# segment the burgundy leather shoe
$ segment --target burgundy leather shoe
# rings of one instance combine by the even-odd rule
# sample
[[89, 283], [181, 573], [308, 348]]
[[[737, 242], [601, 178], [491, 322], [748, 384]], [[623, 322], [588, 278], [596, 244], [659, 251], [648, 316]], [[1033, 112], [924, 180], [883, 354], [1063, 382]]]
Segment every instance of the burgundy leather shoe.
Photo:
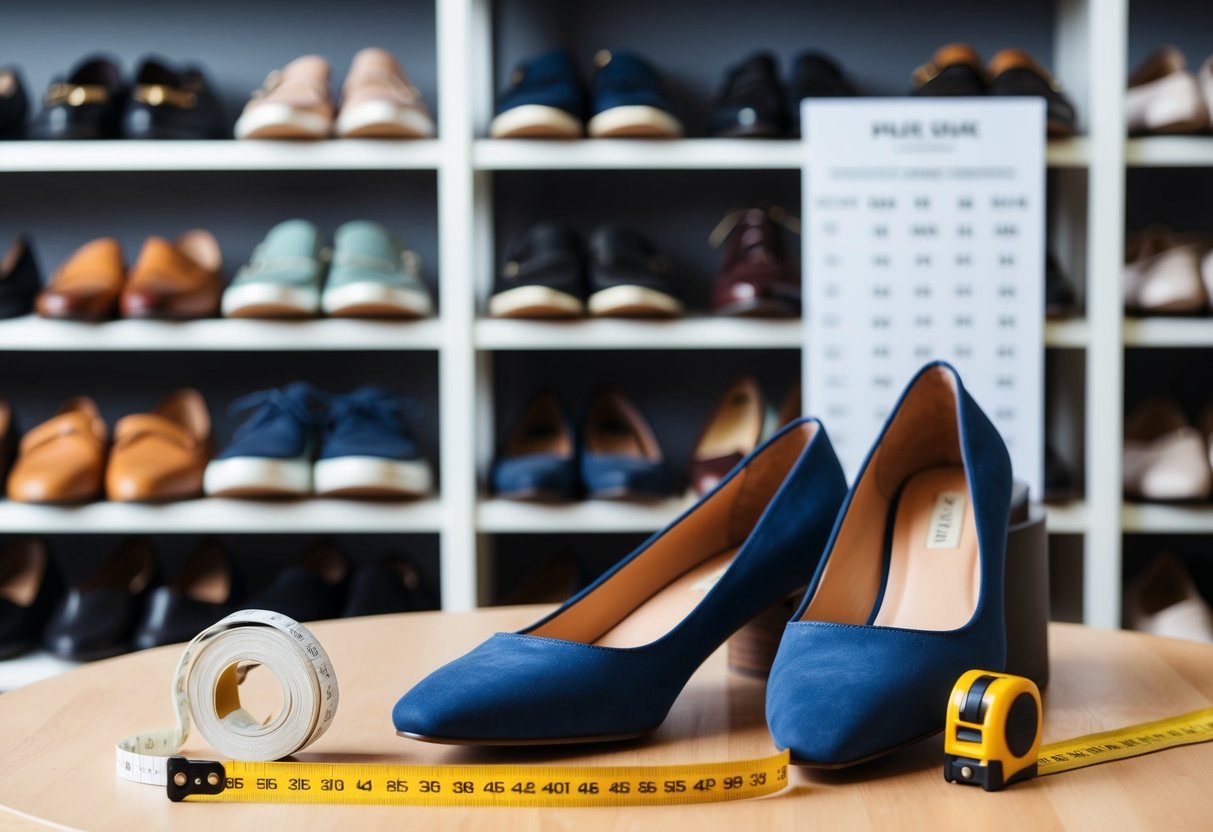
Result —
[[713, 243], [723, 246], [724, 251], [720, 267], [714, 279], [712, 290], [712, 306], [716, 314], [733, 316], [794, 317], [800, 315], [801, 305], [800, 277], [786, 261], [782, 223], [792, 224], [781, 209], [746, 208], [727, 215], [713, 234]]

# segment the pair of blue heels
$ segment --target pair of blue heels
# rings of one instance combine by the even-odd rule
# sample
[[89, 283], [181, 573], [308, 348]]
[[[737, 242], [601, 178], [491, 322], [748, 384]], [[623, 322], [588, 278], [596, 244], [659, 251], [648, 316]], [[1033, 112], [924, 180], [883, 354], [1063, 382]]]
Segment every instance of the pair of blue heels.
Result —
[[467, 654], [430, 674], [399, 700], [392, 714], [398, 734], [434, 742], [493, 745], [580, 742], [634, 738], [657, 729], [695, 669], [731, 635], [808, 584], [799, 607], [785, 626], [768, 678], [765, 712], [774, 741], [802, 765], [845, 766], [884, 754], [942, 729], [950, 687], [966, 669], [1004, 669], [1008, 650], [1004, 602], [1005, 554], [1012, 494], [1011, 466], [1004, 443], [950, 365], [936, 361], [920, 370], [902, 395], [850, 491], [822, 423], [809, 417], [794, 421], [742, 461], [711, 493], [557, 610], [522, 632], [497, 634]]

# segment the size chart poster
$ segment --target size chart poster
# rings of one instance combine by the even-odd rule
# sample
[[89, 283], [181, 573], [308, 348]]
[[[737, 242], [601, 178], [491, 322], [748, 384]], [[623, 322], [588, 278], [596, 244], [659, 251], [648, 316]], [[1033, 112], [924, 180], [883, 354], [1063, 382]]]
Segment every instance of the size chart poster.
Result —
[[956, 365], [968, 389], [996, 425], [1011, 452], [1016, 477], [1041, 495], [1043, 456], [1043, 313], [1045, 198], [1045, 130], [1043, 101], [1030, 98], [996, 99], [876, 99], [804, 101], [805, 147], [802, 262], [805, 282], [806, 320], [804, 368], [807, 412], [822, 416], [849, 477], [853, 478], [905, 384], [923, 363], [942, 358]]

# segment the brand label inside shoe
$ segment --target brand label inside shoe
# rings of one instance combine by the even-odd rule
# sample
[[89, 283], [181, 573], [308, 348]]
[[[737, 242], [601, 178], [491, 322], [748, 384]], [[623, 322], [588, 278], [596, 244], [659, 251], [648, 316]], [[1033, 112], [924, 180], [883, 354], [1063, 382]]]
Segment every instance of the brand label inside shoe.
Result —
[[926, 549], [954, 549], [959, 545], [966, 503], [966, 496], [964, 492], [947, 491], [937, 494], [931, 515], [927, 534]]
[[728, 566], [724, 566], [710, 573], [694, 583], [691, 587], [692, 591], [705, 593], [711, 590], [728, 569]]

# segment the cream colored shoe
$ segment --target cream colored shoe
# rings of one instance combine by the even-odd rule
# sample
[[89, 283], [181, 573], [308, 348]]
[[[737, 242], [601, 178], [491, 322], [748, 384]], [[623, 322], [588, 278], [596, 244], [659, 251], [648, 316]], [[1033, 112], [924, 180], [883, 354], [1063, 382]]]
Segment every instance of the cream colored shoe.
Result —
[[1127, 245], [1124, 288], [1126, 312], [1139, 315], [1182, 314], [1201, 314], [1208, 307], [1209, 297], [1202, 275], [1202, 262], [1207, 246], [1190, 237], [1177, 237], [1166, 227], [1156, 226], [1130, 238]]
[[1126, 421], [1123, 482], [1125, 497], [1150, 501], [1190, 501], [1208, 499], [1213, 492], [1213, 471], [1210, 467], [1209, 452], [1204, 434], [1190, 424], [1177, 403], [1158, 398], [1142, 403]]
[[1180, 50], [1172, 46], [1164, 46], [1151, 53], [1137, 68], [1130, 77], [1126, 100], [1126, 116], [1128, 132], [1134, 134], [1198, 133], [1208, 129], [1210, 122], [1209, 109], [1196, 78], [1186, 66], [1186, 58]]
[[1156, 558], [1126, 589], [1124, 603], [1126, 624], [1132, 629], [1160, 636], [1213, 643], [1213, 611], [1200, 593], [1183, 562], [1173, 554], [1167, 553]]
[[335, 130], [337, 136], [347, 138], [429, 138], [435, 134], [435, 126], [418, 90], [412, 85], [396, 59], [386, 50], [379, 48], [364, 48], [354, 58], [343, 87], [341, 107]]
[[254, 93], [235, 125], [235, 136], [239, 139], [325, 139], [332, 133], [334, 107], [329, 89], [331, 73], [329, 63], [322, 57], [310, 55], [295, 59], [281, 69], [271, 72], [261, 88]]

